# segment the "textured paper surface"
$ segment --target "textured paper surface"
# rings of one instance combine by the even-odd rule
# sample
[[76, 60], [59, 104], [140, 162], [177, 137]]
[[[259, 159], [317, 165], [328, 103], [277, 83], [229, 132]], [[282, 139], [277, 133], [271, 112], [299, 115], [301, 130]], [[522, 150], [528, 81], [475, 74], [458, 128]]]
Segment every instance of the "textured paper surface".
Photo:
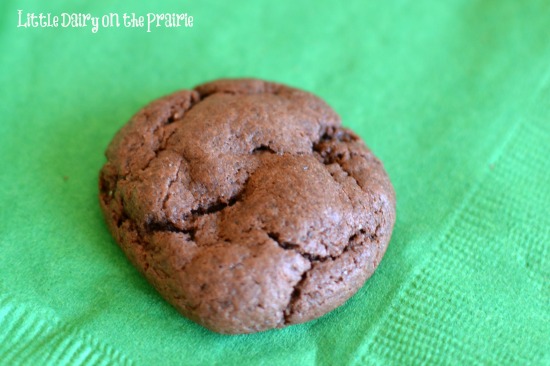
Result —
[[[69, 364], [264, 365], [550, 364], [550, 214], [550, 4], [546, 1], [287, 1], [256, 2], [234, 1], [70, 1], [4, 0], [0, 5], [0, 242], [0, 364]], [[115, 132], [144, 104], [158, 97], [217, 77], [253, 76], [286, 83], [321, 95], [342, 117], [345, 125], [356, 130], [384, 163], [397, 192], [397, 222], [389, 249], [377, 272], [347, 304], [317, 321], [254, 335], [223, 336], [212, 333], [179, 316], [129, 264], [108, 233], [97, 203], [97, 174], [104, 161], [103, 152]], [[89, 28], [18, 28], [18, 10], [37, 13], [139, 13], [186, 12], [194, 16], [193, 28], [145, 29], [108, 28], [92, 33]]]

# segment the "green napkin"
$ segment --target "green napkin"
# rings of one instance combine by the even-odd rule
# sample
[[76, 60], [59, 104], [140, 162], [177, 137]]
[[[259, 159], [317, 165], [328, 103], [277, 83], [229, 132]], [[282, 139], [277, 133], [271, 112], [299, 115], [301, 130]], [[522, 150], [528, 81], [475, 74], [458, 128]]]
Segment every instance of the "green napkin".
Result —
[[[254, 1], [166, 0], [160, 1], [2, 0], [0, 10], [0, 364], [255, 365], [394, 365], [427, 364], [550, 365], [550, 3], [546, 1], [399, 0], [395, 1]], [[330, 314], [310, 323], [253, 335], [225, 336], [213, 333], [185, 319], [166, 303], [126, 260], [106, 229], [97, 201], [97, 174], [104, 161], [103, 152], [115, 132], [143, 105], [157, 97], [216, 78], [250, 76], [286, 83], [321, 95], [342, 117], [345, 125], [357, 131], [384, 163], [397, 191], [397, 221], [389, 249], [376, 273], [350, 301]], [[18, 27], [31, 14], [89, 13], [108, 23], [112, 15], [183, 13], [193, 16], [193, 27], [123, 27], [49, 27]]]

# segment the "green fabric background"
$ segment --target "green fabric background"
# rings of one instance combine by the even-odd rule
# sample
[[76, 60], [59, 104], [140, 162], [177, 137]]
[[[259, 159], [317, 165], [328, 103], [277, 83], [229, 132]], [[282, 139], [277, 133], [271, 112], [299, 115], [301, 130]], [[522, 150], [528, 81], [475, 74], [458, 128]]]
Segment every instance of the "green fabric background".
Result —
[[[394, 365], [425, 364], [550, 365], [550, 3], [546, 1], [399, 0], [395, 1], [236, 1], [185, 0], [169, 1], [1, 0], [0, 11], [0, 364], [271, 365]], [[104, 225], [97, 201], [97, 174], [104, 161], [103, 151], [116, 131], [143, 105], [158, 97], [217, 77], [253, 76], [286, 83], [320, 94], [342, 117], [345, 125], [356, 130], [384, 163], [397, 191], [397, 221], [389, 249], [377, 272], [346, 305], [314, 322], [254, 335], [226, 336], [214, 334], [185, 319], [163, 301], [122, 255]], [[89, 12], [99, 15], [110, 12], [187, 12], [195, 17], [194, 28], [159, 29], [147, 34], [143, 29], [100, 29], [96, 35], [88, 29], [17, 29], [17, 9], [27, 12]]]

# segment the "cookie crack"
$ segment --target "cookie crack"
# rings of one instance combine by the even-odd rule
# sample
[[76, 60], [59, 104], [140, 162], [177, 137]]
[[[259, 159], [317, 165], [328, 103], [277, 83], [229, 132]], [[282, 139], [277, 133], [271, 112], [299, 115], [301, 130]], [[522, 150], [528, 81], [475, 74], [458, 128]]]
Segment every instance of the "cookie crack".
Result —
[[283, 319], [284, 325], [291, 324], [291, 317], [294, 313], [293, 309], [295, 305], [301, 297], [301, 291], [304, 284], [307, 279], [308, 273], [314, 268], [312, 263], [310, 268], [302, 273], [300, 280], [293, 286], [293, 290], [290, 296], [290, 298], [284, 311], [283, 312]]
[[168, 221], [151, 221], [146, 224], [146, 231], [150, 233], [159, 232], [168, 232], [179, 233], [188, 235], [191, 241], [195, 241], [196, 228], [192, 227], [188, 229], [181, 229], [175, 226]]
[[[158, 156], [161, 152], [166, 150], [166, 146], [163, 147], [162, 144], [163, 137], [162, 136], [157, 138], [158, 147], [152, 150], [153, 154], [153, 156], [149, 159], [145, 165], [141, 170], [144, 171], [148, 169], [153, 161], [158, 158]], [[152, 136], [156, 136], [158, 130], [159, 130], [167, 125], [171, 123], [170, 120], [171, 116], [168, 119], [157, 126], [156, 126], [152, 132]], [[175, 131], [174, 130], [165, 140], [167, 141], [169, 138]], [[149, 119], [148, 115], [146, 118]]]
[[163, 199], [161, 208], [166, 209], [166, 204], [170, 197], [171, 196], [170, 191], [174, 183], [178, 181], [178, 177], [182, 168], [183, 163], [184, 159], [182, 158], [178, 164], [178, 168], [173, 177], [170, 177], [167, 187], [165, 196]]
[[244, 185], [243, 188], [233, 196], [229, 198], [227, 202], [222, 201], [218, 197], [218, 201], [206, 207], [201, 207], [194, 209], [190, 211], [191, 217], [195, 219], [200, 217], [206, 215], [217, 213], [222, 211], [227, 208], [232, 206], [242, 199], [242, 195], [244, 190]]
[[[355, 208], [354, 201], [351, 197], [348, 191], [342, 182], [338, 181], [335, 176], [334, 173], [330, 172], [329, 173], [333, 179], [340, 187], [343, 193], [345, 194], [349, 201], [352, 207]], [[340, 164], [336, 163], [331, 163], [338, 165], [343, 172], [347, 173], [347, 176], [351, 177], [355, 182], [359, 188], [361, 188], [358, 183], [357, 180], [346, 171], [343, 168]]]
[[[330, 147], [323, 146], [325, 143], [334, 141], [343, 142], [354, 142], [360, 140], [357, 136], [342, 128], [335, 128], [331, 127], [323, 131], [318, 140], [312, 144], [312, 154], [317, 153], [320, 158], [322, 163], [326, 166], [333, 164], [339, 165], [343, 172], [344, 172], [355, 181], [356, 185], [362, 190], [364, 190], [355, 176], [343, 166], [344, 160], [349, 160], [349, 159], [358, 155], [356, 152], [346, 151], [348, 157], [343, 153], [334, 154]], [[353, 202], [345, 190], [344, 191], [352, 203]], [[367, 157], [360, 154], [361, 157]], [[331, 172], [331, 175], [334, 179], [334, 176]]]
[[[338, 256], [331, 256], [323, 257], [319, 260], [313, 256], [305, 255], [296, 250], [296, 245], [291, 243], [280, 242], [276, 240], [278, 237], [276, 233], [268, 233], [268, 236], [278, 244], [282, 249], [295, 251], [300, 254], [305, 258], [310, 261], [311, 267], [302, 273], [300, 280], [293, 286], [293, 290], [290, 296], [289, 301], [283, 313], [283, 320], [285, 325], [293, 324], [291, 318], [294, 313], [294, 307], [301, 297], [301, 292], [310, 272], [314, 269], [317, 264], [327, 261], [332, 261], [336, 260], [347, 252], [352, 249], [353, 245], [358, 241], [359, 236], [367, 236], [366, 229], [361, 229], [349, 237], [348, 242], [342, 251]], [[376, 240], [380, 226], [379, 224], [376, 228], [375, 233], [368, 235], [369, 240]], [[359, 245], [364, 245], [361, 240]], [[355, 264], [357, 258], [353, 258]]]
[[[151, 220], [145, 224], [146, 231], [151, 232], [157, 232], [161, 231], [168, 232], [173, 232], [187, 234], [192, 241], [195, 241], [197, 232], [196, 223], [199, 218], [206, 215], [215, 214], [220, 212], [242, 200], [242, 199], [248, 180], [246, 180], [240, 190], [236, 194], [232, 196], [225, 203], [218, 197], [218, 201], [206, 207], [201, 207], [192, 210], [183, 218], [186, 222], [187, 226], [185, 229], [179, 228], [173, 223], [166, 219], [161, 221], [157, 220]], [[163, 207], [166, 201], [168, 200], [169, 195], [168, 193], [164, 199]], [[176, 176], [171, 183], [172, 185], [177, 179], [177, 173]], [[180, 169], [183, 161], [180, 164]]]
[[244, 192], [250, 179], [250, 175], [242, 184], [239, 190], [232, 196], [226, 201], [222, 201], [221, 197], [217, 197], [217, 201], [205, 207], [200, 207], [196, 209], [192, 209], [188, 217], [191, 220], [195, 220], [201, 217], [206, 215], [218, 213], [224, 210], [229, 207], [231, 207], [237, 203], [243, 200]]
[[[352, 244], [359, 236], [366, 235], [367, 231], [363, 228], [349, 236], [347, 243], [342, 250], [338, 255], [330, 255], [322, 256], [309, 253], [304, 251], [298, 244], [280, 240], [280, 236], [278, 233], [270, 231], [265, 234], [272, 240], [281, 248], [285, 250], [292, 251], [300, 255], [311, 263], [320, 263], [328, 261], [332, 261], [336, 260], [345, 253], [351, 249]], [[376, 228], [374, 233], [367, 235], [372, 240], [376, 240], [378, 237], [378, 232], [381, 226], [379, 223]]]
[[263, 152], [267, 152], [273, 154], [280, 154], [268, 145], [264, 144], [262, 144], [257, 147], [254, 148], [251, 152], [251, 154], [255, 154]]
[[330, 255], [324, 256], [315, 255], [304, 251], [300, 245], [293, 243], [280, 240], [280, 234], [273, 232], [266, 232], [267, 236], [277, 244], [281, 248], [285, 250], [290, 250], [295, 252], [300, 255], [311, 263], [316, 262], [323, 262], [327, 260], [332, 258]]
[[[181, 116], [177, 116], [177, 110], [171, 105], [169, 116], [155, 127], [152, 132], [152, 135], [156, 137], [157, 142], [158, 146], [153, 150], [152, 148], [153, 156], [145, 165], [141, 170], [146, 170], [151, 164], [158, 156], [161, 152], [167, 150], [167, 142], [176, 131], [176, 129], [172, 130], [166, 138], [162, 133], [161, 136], [157, 136], [157, 132], [162, 129], [176, 121], [181, 119], [190, 111], [204, 99], [199, 95], [198, 99], [191, 98], [189, 107], [187, 109], [181, 108], [185, 110]], [[148, 121], [150, 119], [150, 115], [147, 113], [145, 113], [145, 117]]]
[[318, 262], [321, 261], [316, 259], [310, 255], [299, 250], [300, 248], [297, 244], [286, 242], [281, 241], [279, 233], [271, 232], [266, 232], [266, 235], [272, 240], [281, 248], [287, 251], [292, 251], [300, 255], [306, 259], [310, 264], [310, 268], [302, 272], [301, 277], [294, 285], [288, 302], [283, 312], [283, 318], [282, 320], [284, 325], [290, 324], [290, 318], [293, 314], [292, 309], [295, 303], [299, 300], [301, 293], [301, 289], [307, 277], [307, 274], [313, 267], [314, 262]]

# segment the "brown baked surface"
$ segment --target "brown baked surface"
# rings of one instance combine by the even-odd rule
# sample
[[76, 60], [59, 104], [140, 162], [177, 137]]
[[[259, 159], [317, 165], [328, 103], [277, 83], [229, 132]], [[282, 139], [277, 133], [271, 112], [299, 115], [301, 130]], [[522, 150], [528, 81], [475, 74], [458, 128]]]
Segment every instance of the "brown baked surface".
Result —
[[324, 102], [312, 94], [282, 85], [253, 79], [215, 81], [156, 100], [137, 113], [117, 134], [106, 151], [107, 161], [100, 173], [100, 204], [110, 230], [125, 254], [163, 296], [184, 315], [210, 329], [222, 333], [251, 333], [303, 322], [316, 318], [340, 306], [358, 290], [377, 267], [388, 245], [395, 219], [394, 191], [381, 163], [355, 134], [341, 125], [339, 116]]

